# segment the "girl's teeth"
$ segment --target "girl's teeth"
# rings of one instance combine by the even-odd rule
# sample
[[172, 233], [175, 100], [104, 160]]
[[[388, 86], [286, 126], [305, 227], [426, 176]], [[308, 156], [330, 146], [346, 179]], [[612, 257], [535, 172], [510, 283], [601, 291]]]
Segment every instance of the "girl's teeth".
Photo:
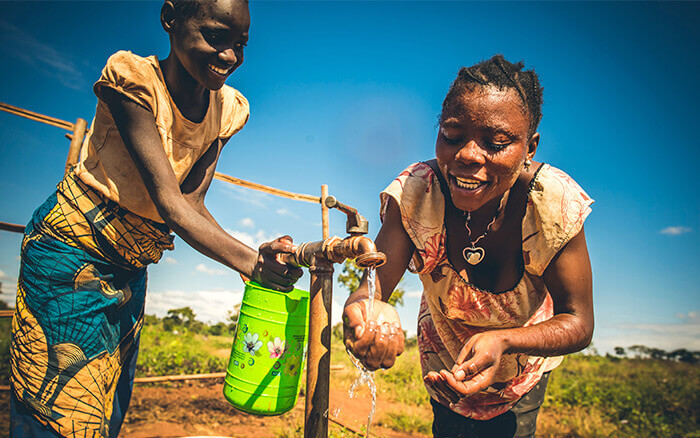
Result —
[[228, 70], [226, 69], [219, 68], [213, 65], [209, 65], [209, 68], [215, 72], [219, 74], [224, 75], [228, 73]]

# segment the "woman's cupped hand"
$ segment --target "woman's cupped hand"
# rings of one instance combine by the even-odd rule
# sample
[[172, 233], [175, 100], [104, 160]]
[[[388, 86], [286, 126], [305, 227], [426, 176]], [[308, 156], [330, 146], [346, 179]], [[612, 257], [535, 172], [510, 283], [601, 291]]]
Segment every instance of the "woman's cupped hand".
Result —
[[451, 370], [431, 371], [424, 377], [424, 381], [436, 391], [440, 393], [453, 403], [457, 403], [460, 398], [471, 395], [487, 388], [493, 384], [502, 357], [507, 347], [505, 339], [496, 332], [478, 333], [471, 337], [460, 353]]
[[371, 372], [380, 368], [387, 369], [393, 366], [397, 356], [403, 353], [405, 338], [397, 311], [394, 307], [378, 299], [373, 300], [371, 313], [370, 309], [370, 302], [365, 293], [356, 292], [347, 300], [343, 313], [344, 341], [347, 349]]

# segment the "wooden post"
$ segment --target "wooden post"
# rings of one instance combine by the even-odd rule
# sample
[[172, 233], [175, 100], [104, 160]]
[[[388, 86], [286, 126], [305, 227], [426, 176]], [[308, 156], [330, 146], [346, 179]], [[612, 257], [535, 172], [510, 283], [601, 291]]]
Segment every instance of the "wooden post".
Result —
[[78, 118], [75, 124], [67, 157], [65, 168], [65, 175], [70, 169], [70, 168], [79, 162], [80, 158], [81, 147], [84, 139], [87, 127], [87, 121], [81, 118]]
[[325, 201], [328, 196], [328, 185], [321, 185], [321, 198], [322, 220], [322, 234], [323, 240], [330, 238], [329, 231], [329, 209], [326, 205]]

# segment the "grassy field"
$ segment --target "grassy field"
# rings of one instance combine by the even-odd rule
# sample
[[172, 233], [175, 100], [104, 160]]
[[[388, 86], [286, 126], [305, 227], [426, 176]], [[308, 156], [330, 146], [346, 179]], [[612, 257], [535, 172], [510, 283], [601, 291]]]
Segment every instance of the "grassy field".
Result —
[[[562, 365], [552, 373], [545, 401], [538, 422], [538, 436], [551, 437], [700, 437], [700, 365], [657, 359], [636, 359], [582, 355], [578, 354], [567, 357]], [[159, 321], [153, 321], [143, 329], [137, 376], [219, 372], [225, 370], [232, 337], [227, 330], [218, 335], [195, 333], [184, 328], [176, 333], [163, 330]], [[432, 419], [429, 410], [428, 398], [421, 381], [417, 349], [414, 343], [408, 342], [406, 351], [391, 370], [376, 372], [377, 391], [384, 397], [392, 401], [392, 411], [376, 412], [373, 423], [399, 431], [429, 434]], [[357, 375], [346, 356], [341, 340], [334, 336], [332, 348], [332, 364], [345, 366], [343, 370], [332, 373], [332, 385], [348, 388]], [[1, 319], [0, 326], [0, 384], [6, 386], [9, 372], [9, 319]], [[332, 427], [330, 436], [338, 438], [352, 435]], [[0, 407], [0, 423], [7, 424], [7, 407]], [[280, 437], [293, 435], [280, 431]]]
[[[557, 437], [700, 437], [700, 365], [657, 359], [633, 359], [575, 354], [567, 357], [562, 365], [552, 373], [546, 397], [538, 423], [538, 435]], [[152, 375], [172, 373], [200, 373], [221, 371], [225, 367], [231, 340], [228, 336], [208, 336], [183, 333], [176, 335], [149, 326], [144, 329], [138, 375]], [[391, 370], [376, 372], [377, 391], [394, 402], [405, 405], [407, 409], [394, 412], [378, 412], [375, 416], [375, 423], [397, 430], [429, 434], [432, 419], [423, 412], [430, 409], [427, 396], [422, 383], [417, 347], [409, 341], [406, 350]], [[332, 384], [349, 388], [357, 374], [347, 358], [341, 341], [334, 336], [332, 348], [332, 363], [344, 366], [345, 370], [333, 373]], [[412, 407], [423, 407], [419, 411]]]

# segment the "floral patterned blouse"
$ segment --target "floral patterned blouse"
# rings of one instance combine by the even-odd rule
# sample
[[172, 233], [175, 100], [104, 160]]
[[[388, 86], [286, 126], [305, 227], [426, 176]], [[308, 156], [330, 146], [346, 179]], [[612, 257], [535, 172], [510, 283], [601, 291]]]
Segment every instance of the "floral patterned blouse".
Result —
[[[382, 204], [381, 214], [382, 220], [390, 196], [396, 200], [401, 212], [402, 224], [416, 248], [409, 266], [410, 271], [419, 274], [424, 288], [418, 318], [418, 340], [422, 370], [424, 376], [430, 371], [450, 370], [463, 347], [472, 335], [488, 330], [532, 325], [553, 318], [553, 301], [541, 277], [552, 258], [581, 230], [593, 201], [572, 178], [560, 170], [545, 164], [539, 168], [529, 187], [527, 207], [522, 223], [524, 274], [512, 290], [496, 293], [481, 289], [465, 281], [449, 263], [446, 254], [444, 216], [444, 199], [437, 178], [431, 168], [425, 163], [415, 163], [402, 172], [380, 195]], [[451, 409], [464, 416], [479, 420], [490, 419], [507, 411], [540, 380], [543, 373], [552, 370], [561, 363], [562, 357], [540, 357], [523, 354], [503, 355], [495, 381], [489, 388], [461, 400]], [[450, 405], [448, 398], [426, 385], [431, 397], [446, 406]]]

